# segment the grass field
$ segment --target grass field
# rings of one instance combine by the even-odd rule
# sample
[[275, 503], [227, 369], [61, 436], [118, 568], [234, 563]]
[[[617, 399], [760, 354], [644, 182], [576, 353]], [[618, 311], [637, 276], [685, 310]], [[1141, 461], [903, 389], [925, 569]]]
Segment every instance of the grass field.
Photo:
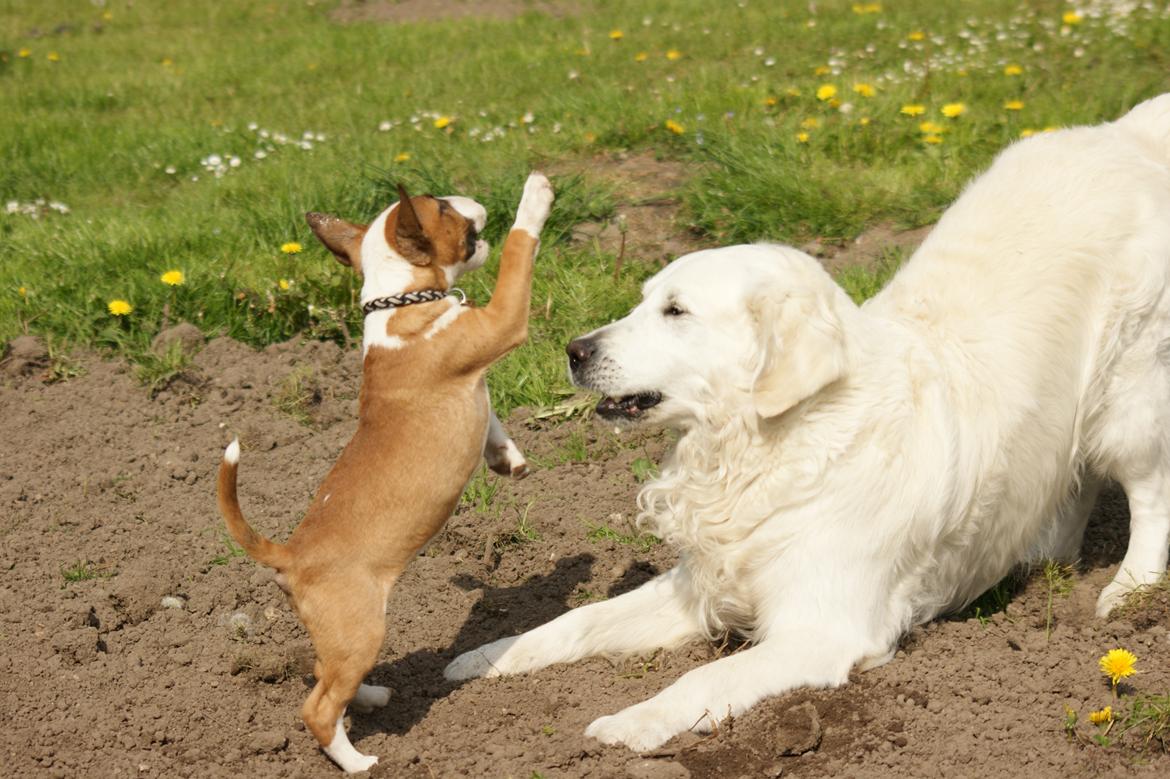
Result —
[[[1170, 89], [1170, 5], [1158, 2], [821, 2], [704, 2], [693, 0], [559, 4], [504, 20], [456, 19], [402, 25], [337, 22], [336, 3], [229, 0], [179, 3], [61, 0], [10, 0], [0, 5], [0, 203], [0, 340], [28, 331], [50, 337], [57, 349], [98, 345], [143, 362], [147, 344], [164, 322], [193, 321], [205, 330], [263, 345], [302, 332], [327, 339], [361, 331], [353, 279], [312, 238], [301, 215], [311, 209], [367, 220], [389, 203], [398, 180], [414, 191], [470, 194], [489, 206], [491, 239], [506, 231], [528, 169], [614, 151], [653, 149], [657, 155], [695, 164], [683, 194], [690, 223], [717, 241], [842, 239], [882, 221], [908, 227], [931, 223], [966, 181], [1010, 141], [1034, 131], [1116, 117], [1141, 99]], [[559, 352], [567, 339], [626, 310], [652, 266], [628, 262], [615, 282], [612, 257], [562, 241], [573, 224], [610, 213], [615, 195], [601, 180], [554, 178], [558, 199], [537, 273], [532, 341], [497, 367], [493, 390], [502, 412], [518, 404], [548, 404], [567, 389]], [[843, 278], [857, 296], [871, 295], [877, 284], [870, 271], [852, 271]], [[490, 268], [466, 283], [473, 299], [486, 300], [495, 274]], [[109, 313], [113, 299], [133, 307], [125, 316]], [[183, 283], [171, 287], [159, 278], [181, 270]], [[298, 254], [281, 252], [290, 241], [304, 246]]]

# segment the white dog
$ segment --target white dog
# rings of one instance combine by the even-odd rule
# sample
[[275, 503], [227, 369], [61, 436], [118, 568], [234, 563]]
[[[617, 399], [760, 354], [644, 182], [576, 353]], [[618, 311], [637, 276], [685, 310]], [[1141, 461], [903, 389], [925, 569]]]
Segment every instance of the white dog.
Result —
[[643, 302], [626, 317], [570, 344], [572, 377], [581, 385], [604, 393], [600, 414], [667, 423], [683, 432], [661, 475], [638, 496], [642, 521], [681, 552], [680, 565], [631, 593], [573, 610], [544, 626], [461, 655], [445, 671], [450, 679], [518, 673], [591, 655], [645, 652], [735, 628], [752, 639], [753, 647], [693, 670], [653, 698], [592, 722], [586, 733], [608, 743], [649, 750], [688, 728], [701, 729], [795, 687], [841, 685], [851, 670], [888, 662], [908, 628], [968, 604], [1020, 562], [1042, 558], [1075, 559], [1101, 481], [1116, 479], [1127, 492], [1132, 519], [1129, 548], [1114, 579], [1100, 595], [1097, 612], [1106, 616], [1132, 588], [1155, 582], [1166, 571], [1170, 520], [1170, 94], [1142, 104], [1115, 123], [1044, 134], [1012, 145], [967, 189], [888, 287], [860, 309], [807, 254], [782, 246], [740, 246], [686, 255], [645, 284]]

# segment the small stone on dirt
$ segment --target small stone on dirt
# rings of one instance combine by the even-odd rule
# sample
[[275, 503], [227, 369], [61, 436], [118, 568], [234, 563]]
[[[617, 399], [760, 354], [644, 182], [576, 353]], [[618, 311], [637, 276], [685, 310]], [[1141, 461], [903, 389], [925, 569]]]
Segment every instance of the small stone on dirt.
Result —
[[151, 347], [152, 351], [161, 354], [167, 352], [174, 344], [178, 344], [181, 351], [187, 354], [191, 354], [199, 350], [205, 344], [205, 338], [201, 330], [193, 324], [183, 322], [163, 330], [152, 340]]
[[822, 736], [822, 728], [817, 710], [812, 703], [807, 702], [787, 710], [774, 735], [774, 744], [780, 755], [800, 755], [813, 750], [819, 746]]
[[180, 610], [184, 608], [184, 602], [182, 598], [171, 596], [165, 596], [161, 599], [160, 604], [163, 608], [176, 609]]
[[272, 752], [278, 752], [284, 749], [288, 743], [288, 738], [281, 733], [276, 731], [262, 731], [255, 734], [248, 743], [248, 748], [251, 753], [258, 754]]

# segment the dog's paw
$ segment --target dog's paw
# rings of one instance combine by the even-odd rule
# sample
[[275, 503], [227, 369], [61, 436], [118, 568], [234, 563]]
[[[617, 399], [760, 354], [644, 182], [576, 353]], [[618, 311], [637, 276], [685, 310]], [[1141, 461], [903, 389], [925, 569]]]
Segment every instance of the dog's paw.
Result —
[[523, 229], [535, 238], [539, 236], [549, 215], [554, 198], [553, 190], [549, 181], [542, 173], [532, 172], [526, 182], [518, 209], [514, 229]]
[[602, 717], [595, 720], [586, 728], [585, 735], [610, 745], [624, 745], [636, 752], [645, 752], [660, 746], [679, 732], [669, 721], [669, 715], [645, 704], [639, 704], [628, 708], [616, 714]]
[[1096, 617], [1101, 618], [1107, 618], [1117, 607], [1121, 606], [1125, 599], [1134, 589], [1116, 581], [1113, 581], [1103, 589], [1099, 596], [1096, 607]]
[[530, 470], [525, 458], [512, 439], [508, 439], [503, 445], [494, 447], [490, 445], [485, 449], [485, 459], [489, 468], [500, 475], [510, 476], [516, 479], [521, 479], [528, 475]]
[[459, 656], [444, 669], [444, 677], [455, 682], [474, 678], [493, 678], [507, 671], [501, 667], [504, 654], [516, 641], [515, 637], [497, 640]]
[[349, 705], [359, 711], [368, 712], [375, 708], [387, 706], [392, 693], [388, 687], [362, 684]]

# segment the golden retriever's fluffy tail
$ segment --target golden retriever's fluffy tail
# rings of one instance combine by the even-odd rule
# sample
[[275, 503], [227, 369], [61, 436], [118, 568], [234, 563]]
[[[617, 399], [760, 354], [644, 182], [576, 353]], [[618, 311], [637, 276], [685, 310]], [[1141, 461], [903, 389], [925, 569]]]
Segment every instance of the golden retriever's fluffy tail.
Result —
[[1118, 120], [1116, 124], [1154, 144], [1160, 150], [1163, 160], [1170, 162], [1170, 92], [1140, 103]]
[[217, 493], [218, 506], [232, 538], [256, 561], [279, 570], [287, 566], [289, 559], [287, 547], [273, 542], [257, 533], [246, 521], [240, 508], [237, 495], [237, 477], [240, 448], [238, 438], [232, 441], [226, 449], [218, 472]]

